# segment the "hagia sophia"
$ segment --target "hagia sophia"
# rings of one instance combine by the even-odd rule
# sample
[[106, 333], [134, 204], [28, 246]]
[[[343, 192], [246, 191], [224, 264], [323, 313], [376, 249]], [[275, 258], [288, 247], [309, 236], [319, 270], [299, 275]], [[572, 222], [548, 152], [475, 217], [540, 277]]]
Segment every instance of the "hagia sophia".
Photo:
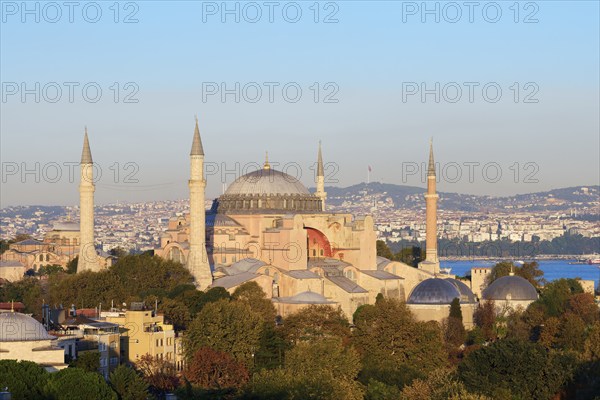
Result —
[[[537, 299], [537, 291], [528, 281], [513, 275], [501, 278], [485, 289], [485, 279], [489, 271], [473, 271], [472, 281], [460, 281], [440, 270], [437, 246], [437, 207], [436, 176], [433, 147], [430, 143], [426, 194], [426, 258], [416, 267], [377, 256], [374, 220], [371, 216], [329, 212], [327, 208], [323, 157], [320, 142], [317, 155], [316, 191], [312, 193], [294, 177], [272, 168], [267, 157], [262, 168], [239, 177], [212, 204], [209, 210], [205, 209], [204, 151], [197, 118], [190, 153], [190, 174], [189, 185], [190, 207], [188, 214], [171, 218], [154, 251], [155, 255], [184, 264], [193, 276], [198, 290], [220, 287], [232, 292], [245, 282], [256, 281], [271, 300], [282, 317], [310, 304], [325, 304], [341, 308], [350, 319], [360, 305], [373, 304], [379, 294], [406, 302], [418, 319], [440, 321], [447, 317], [452, 300], [456, 298], [460, 301], [466, 328], [473, 325], [473, 314], [481, 298], [495, 301], [503, 306], [526, 306]], [[98, 271], [111, 265], [112, 260], [107, 254], [96, 251], [94, 243], [94, 198], [93, 161], [86, 129], [81, 162], [80, 191], [80, 223], [67, 222], [59, 224], [40, 242], [31, 239], [13, 244], [3, 257], [3, 262], [26, 262], [37, 267], [59, 261], [63, 265], [78, 254], [78, 271]]]

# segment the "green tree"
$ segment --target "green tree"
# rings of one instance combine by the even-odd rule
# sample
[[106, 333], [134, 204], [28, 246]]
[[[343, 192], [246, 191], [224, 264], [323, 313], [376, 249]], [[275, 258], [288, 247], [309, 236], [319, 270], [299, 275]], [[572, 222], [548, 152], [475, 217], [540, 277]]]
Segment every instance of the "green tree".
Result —
[[97, 351], [86, 351], [84, 352], [79, 352], [77, 359], [72, 362], [73, 366], [81, 369], [87, 372], [98, 372], [100, 365], [100, 353]]
[[77, 271], [78, 260], [78, 256], [75, 256], [73, 259], [68, 262], [65, 269], [66, 273], [71, 274], [75, 274]]
[[284, 320], [283, 329], [283, 336], [287, 343], [291, 345], [306, 341], [316, 341], [331, 337], [336, 337], [342, 339], [344, 343], [348, 341], [351, 335], [350, 325], [341, 308], [335, 308], [325, 305], [309, 305], [290, 315]]
[[449, 316], [447, 321], [445, 325], [445, 339], [448, 344], [452, 346], [456, 347], [464, 343], [466, 338], [466, 334], [463, 323], [462, 311], [460, 305], [460, 300], [456, 297], [451, 303], [450, 307]]
[[376, 245], [376, 252], [377, 256], [383, 257], [388, 259], [391, 260], [394, 258], [393, 254], [388, 246], [385, 241], [381, 240], [377, 240]]
[[256, 281], [250, 281], [239, 286], [232, 295], [232, 299], [236, 301], [244, 302], [249, 305], [253, 311], [261, 315], [265, 323], [273, 324], [275, 320], [276, 311], [271, 300], [267, 298], [266, 294], [258, 284]]
[[536, 303], [541, 306], [547, 316], [560, 317], [568, 308], [571, 297], [576, 294], [583, 293], [583, 290], [580, 283], [574, 279], [568, 279], [562, 278], [546, 284], [541, 291], [540, 298]]
[[56, 400], [77, 400], [84, 399], [107, 400], [117, 400], [117, 395], [105, 381], [101, 375], [95, 372], [87, 372], [79, 368], [67, 368], [55, 373], [51, 374], [46, 387], [47, 392]]
[[117, 393], [119, 400], [145, 400], [148, 396], [148, 386], [142, 377], [133, 369], [125, 365], [120, 365], [109, 375], [110, 385], [115, 392]]
[[493, 397], [506, 396], [510, 397], [543, 400], [549, 399], [571, 380], [575, 369], [575, 359], [571, 356], [564, 356], [559, 353], [549, 353], [541, 345], [513, 339], [503, 339], [481, 348], [469, 354], [458, 367], [458, 372], [460, 379], [466, 386], [468, 390]]
[[262, 316], [251, 309], [249, 305], [243, 302], [237, 302], [224, 300], [206, 304], [190, 324], [185, 338], [186, 342], [185, 350], [189, 360], [197, 350], [203, 347], [208, 347], [231, 354], [236, 360], [241, 361], [251, 368], [253, 356], [258, 349], [263, 326], [262, 321]]
[[355, 327], [352, 340], [363, 359], [363, 369], [360, 375], [361, 382], [367, 384], [372, 379], [391, 385], [401, 387], [417, 377], [424, 376], [427, 371], [445, 366], [447, 362], [440, 326], [435, 322], [417, 322], [404, 303], [394, 299], [385, 299], [374, 305], [365, 306], [355, 317]]
[[159, 310], [163, 313], [166, 320], [173, 324], [176, 330], [185, 330], [192, 319], [189, 311], [185, 304], [181, 301], [168, 298], [165, 298], [160, 301]]
[[287, 354], [285, 367], [281, 369], [259, 371], [254, 375], [250, 384], [246, 398], [255, 399], [277, 399], [287, 400], [300, 399], [331, 400], [338, 399], [359, 400], [363, 398], [363, 390], [361, 386], [355, 379], [360, 367], [359, 357], [353, 349], [342, 345], [341, 340], [332, 338], [318, 342], [306, 342], [300, 343]]
[[53, 264], [55, 265], [49, 265], [41, 266], [39, 269], [37, 274], [40, 276], [47, 276], [58, 273], [64, 271], [62, 267], [59, 265]]
[[22, 302], [25, 306], [25, 312], [35, 315], [39, 315], [41, 313], [41, 309], [44, 296], [44, 290], [39, 279], [32, 277], [25, 277], [19, 281], [4, 283], [0, 288], [0, 300], [5, 302], [16, 301]]
[[543, 277], [543, 271], [539, 269], [539, 264], [536, 262], [527, 262], [520, 266], [515, 265], [509, 261], [503, 261], [498, 263], [493, 267], [491, 272], [487, 279], [487, 283], [489, 284], [501, 277], [507, 276], [512, 273], [527, 280], [536, 287], [541, 285]]
[[424, 379], [418, 379], [412, 382], [410, 386], [405, 387], [402, 392], [401, 396], [397, 396], [402, 400], [487, 400], [488, 397], [476, 394], [469, 393], [464, 384], [454, 377], [447, 370], [435, 370]]
[[8, 388], [12, 395], [12, 399], [41, 399], [46, 398], [45, 393], [45, 388], [50, 374], [42, 367], [35, 363], [28, 361], [0, 360], [0, 388]]
[[476, 325], [480, 328], [483, 336], [486, 341], [492, 341], [497, 338], [496, 321], [496, 316], [495, 305], [493, 301], [485, 301], [480, 303], [474, 314], [474, 321]]

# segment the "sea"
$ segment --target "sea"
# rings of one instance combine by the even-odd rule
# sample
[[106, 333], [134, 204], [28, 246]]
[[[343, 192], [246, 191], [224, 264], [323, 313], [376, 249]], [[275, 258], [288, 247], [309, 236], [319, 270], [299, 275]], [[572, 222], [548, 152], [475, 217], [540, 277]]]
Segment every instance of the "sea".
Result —
[[[574, 264], [577, 260], [538, 260], [539, 267], [544, 273], [543, 278], [548, 281], [553, 281], [562, 278], [580, 278], [584, 280], [593, 280], [597, 289], [600, 279], [600, 265]], [[470, 273], [470, 269], [476, 267], [492, 267], [499, 261], [487, 260], [483, 261], [475, 260], [468, 260], [452, 261], [444, 260], [439, 262], [442, 268], [451, 268], [451, 273], [458, 276], [464, 276]]]

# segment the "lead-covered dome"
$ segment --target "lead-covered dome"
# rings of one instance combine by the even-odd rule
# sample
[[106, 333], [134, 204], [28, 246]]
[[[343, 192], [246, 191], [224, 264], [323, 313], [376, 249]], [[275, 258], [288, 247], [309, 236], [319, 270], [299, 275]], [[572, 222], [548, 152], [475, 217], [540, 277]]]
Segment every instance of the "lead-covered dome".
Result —
[[519, 276], [513, 275], [509, 275], [497, 279], [490, 284], [482, 293], [483, 298], [487, 300], [502, 301], [508, 300], [519, 301], [534, 301], [538, 299], [538, 293], [534, 286], [527, 280]]
[[270, 168], [264, 168], [249, 173], [240, 177], [233, 182], [226, 191], [224, 195], [278, 195], [310, 195], [310, 193], [302, 183], [296, 178], [280, 171], [274, 170]]
[[306, 187], [296, 178], [280, 171], [274, 170], [266, 163], [264, 168], [244, 175], [235, 180], [228, 188], [223, 195], [216, 200], [216, 212], [221, 213], [290, 213], [299, 212], [312, 213], [322, 211], [321, 199], [310, 193]]
[[34, 341], [43, 340], [51, 340], [56, 338], [50, 335], [41, 323], [29, 316], [18, 312], [0, 312], [0, 342]]
[[461, 300], [461, 293], [457, 286], [448, 280], [447, 279], [431, 278], [423, 281], [414, 288], [409, 297], [407, 303], [410, 304], [450, 304], [455, 297]]

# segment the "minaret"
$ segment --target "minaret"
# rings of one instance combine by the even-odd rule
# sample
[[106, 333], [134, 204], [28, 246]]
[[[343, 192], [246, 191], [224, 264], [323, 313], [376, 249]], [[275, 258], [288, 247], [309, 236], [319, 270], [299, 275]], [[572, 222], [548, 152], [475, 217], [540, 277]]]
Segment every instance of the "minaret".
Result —
[[318, 155], [316, 179], [316, 190], [315, 195], [321, 198], [322, 204], [322, 211], [325, 211], [325, 207], [327, 195], [325, 191], [324, 180], [325, 180], [324, 175], [324, 168], [322, 156], [321, 146], [321, 142], [319, 141]]
[[195, 284], [198, 289], [205, 290], [212, 284], [213, 280], [206, 249], [205, 214], [205, 193], [206, 181], [203, 173], [204, 155], [203, 148], [200, 136], [197, 116], [196, 121], [194, 134], [190, 157], [190, 163], [191, 173], [189, 182], [190, 196], [190, 214], [189, 253], [187, 263], [187, 268], [193, 276], [195, 280]]
[[90, 271], [98, 271], [100, 268], [94, 242], [94, 193], [95, 189], [93, 173], [93, 164], [86, 126], [80, 168], [80, 184], [79, 188], [80, 196], [80, 243], [77, 270], [77, 272]]
[[430, 142], [430, 150], [427, 177], [427, 191], [425, 195], [426, 205], [426, 257], [425, 261], [419, 264], [419, 267], [435, 274], [439, 273], [439, 263], [437, 247], [437, 203], [439, 196], [436, 192], [436, 176], [432, 140]]

